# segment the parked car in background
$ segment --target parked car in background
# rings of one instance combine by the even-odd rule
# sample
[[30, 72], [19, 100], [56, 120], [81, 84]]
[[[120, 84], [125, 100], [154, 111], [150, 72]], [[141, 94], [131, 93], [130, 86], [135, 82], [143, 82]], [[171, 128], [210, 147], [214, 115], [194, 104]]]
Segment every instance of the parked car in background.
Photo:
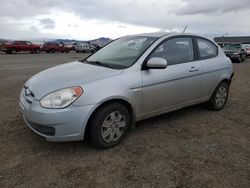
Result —
[[91, 143], [98, 148], [106, 148], [114, 146], [121, 141], [129, 127], [137, 121], [200, 103], [207, 102], [210, 109], [217, 111], [223, 109], [227, 101], [230, 84], [233, 76], [233, 68], [230, 59], [226, 57], [222, 49], [214, 42], [204, 37], [188, 34], [151, 33], [147, 34], [133, 35], [119, 38], [105, 46], [88, 58], [51, 68], [41, 72], [34, 76], [25, 83], [20, 95], [20, 109], [26, 123], [33, 131], [51, 141], [65, 141], [82, 140], [87, 136]]
[[69, 51], [74, 50], [74, 48], [73, 44], [66, 44], [68, 43], [64, 44], [64, 47], [68, 49]]
[[14, 54], [18, 52], [23, 52], [40, 53], [41, 51], [41, 45], [35, 44], [30, 43], [32, 42], [26, 41], [15, 41], [13, 42], [1, 44], [3, 45], [1, 47], [2, 51], [4, 51], [9, 54]]
[[59, 43], [55, 42], [46, 42], [45, 44], [44, 42], [44, 46], [43, 44], [42, 50], [47, 52], [48, 53], [52, 53], [59, 52], [64, 53], [64, 52], [68, 53], [71, 49], [71, 48]]
[[78, 43], [77, 42], [73, 42], [75, 43], [72, 43], [72, 50], [76, 51], [76, 47]]
[[247, 56], [250, 56], [250, 45], [246, 45], [245, 47]]
[[100, 50], [103, 46], [98, 45], [100, 44], [92, 43], [94, 44], [90, 44], [95, 47], [96, 51]]
[[228, 56], [232, 61], [236, 61], [240, 63], [245, 61], [247, 57], [247, 53], [245, 48], [244, 48], [242, 44], [228, 44], [223, 47], [223, 49], [227, 57]]
[[78, 54], [79, 52], [86, 53], [95, 53], [93, 52], [97, 51], [96, 47], [91, 45], [87, 43], [80, 43], [76, 45], [75, 48], [75, 50]]

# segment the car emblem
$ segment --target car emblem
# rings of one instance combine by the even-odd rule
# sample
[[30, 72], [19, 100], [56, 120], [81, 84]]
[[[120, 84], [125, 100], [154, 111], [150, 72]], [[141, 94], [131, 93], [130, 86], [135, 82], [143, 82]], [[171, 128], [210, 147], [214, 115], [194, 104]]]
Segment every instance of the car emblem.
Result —
[[25, 90], [25, 95], [27, 96], [31, 94], [31, 92], [27, 87]]

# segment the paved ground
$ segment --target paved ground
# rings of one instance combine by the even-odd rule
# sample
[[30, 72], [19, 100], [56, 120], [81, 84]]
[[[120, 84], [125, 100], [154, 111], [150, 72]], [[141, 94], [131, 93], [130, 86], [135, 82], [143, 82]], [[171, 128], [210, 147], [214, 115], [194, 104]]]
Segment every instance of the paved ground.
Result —
[[246, 188], [250, 187], [250, 61], [240, 64], [234, 64], [235, 76], [232, 84], [228, 103], [223, 111], [217, 112], [207, 110], [204, 105], [200, 105], [188, 108], [140, 122], [135, 130], [129, 132], [121, 144], [114, 148], [106, 150], [98, 150], [84, 142], [56, 143], [48, 142], [35, 134], [24, 124], [18, 109], [18, 101], [19, 93], [25, 81], [34, 74], [46, 68], [81, 58], [82, 54], [71, 53], [67, 54], [27, 54], [7, 55], [0, 52], [0, 183], [0, 187], [97, 187], [153, 187], [225, 187]]

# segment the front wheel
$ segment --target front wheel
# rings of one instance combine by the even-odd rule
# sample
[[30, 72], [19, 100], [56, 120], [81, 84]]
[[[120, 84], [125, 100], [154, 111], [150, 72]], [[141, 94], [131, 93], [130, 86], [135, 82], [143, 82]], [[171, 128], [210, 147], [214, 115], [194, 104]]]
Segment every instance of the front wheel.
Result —
[[246, 55], [244, 53], [242, 60], [243, 58], [243, 63], [246, 59]]
[[218, 111], [224, 108], [224, 107], [226, 103], [228, 98], [229, 86], [226, 82], [221, 82], [216, 88], [211, 98], [208, 103], [209, 103], [209, 108], [213, 110]]
[[96, 147], [102, 149], [109, 148], [114, 146], [120, 143], [120, 142], [124, 136], [130, 123], [130, 118], [129, 113], [126, 107], [123, 105], [119, 103], [112, 103], [103, 106], [98, 109], [93, 116], [90, 121], [88, 135], [91, 143]]

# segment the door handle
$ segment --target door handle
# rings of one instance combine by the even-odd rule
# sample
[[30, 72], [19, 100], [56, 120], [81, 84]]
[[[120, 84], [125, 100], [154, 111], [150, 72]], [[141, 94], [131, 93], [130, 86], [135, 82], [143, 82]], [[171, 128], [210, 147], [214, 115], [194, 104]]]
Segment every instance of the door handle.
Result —
[[194, 72], [199, 71], [199, 68], [198, 68], [194, 66], [192, 66], [189, 70], [189, 72]]

